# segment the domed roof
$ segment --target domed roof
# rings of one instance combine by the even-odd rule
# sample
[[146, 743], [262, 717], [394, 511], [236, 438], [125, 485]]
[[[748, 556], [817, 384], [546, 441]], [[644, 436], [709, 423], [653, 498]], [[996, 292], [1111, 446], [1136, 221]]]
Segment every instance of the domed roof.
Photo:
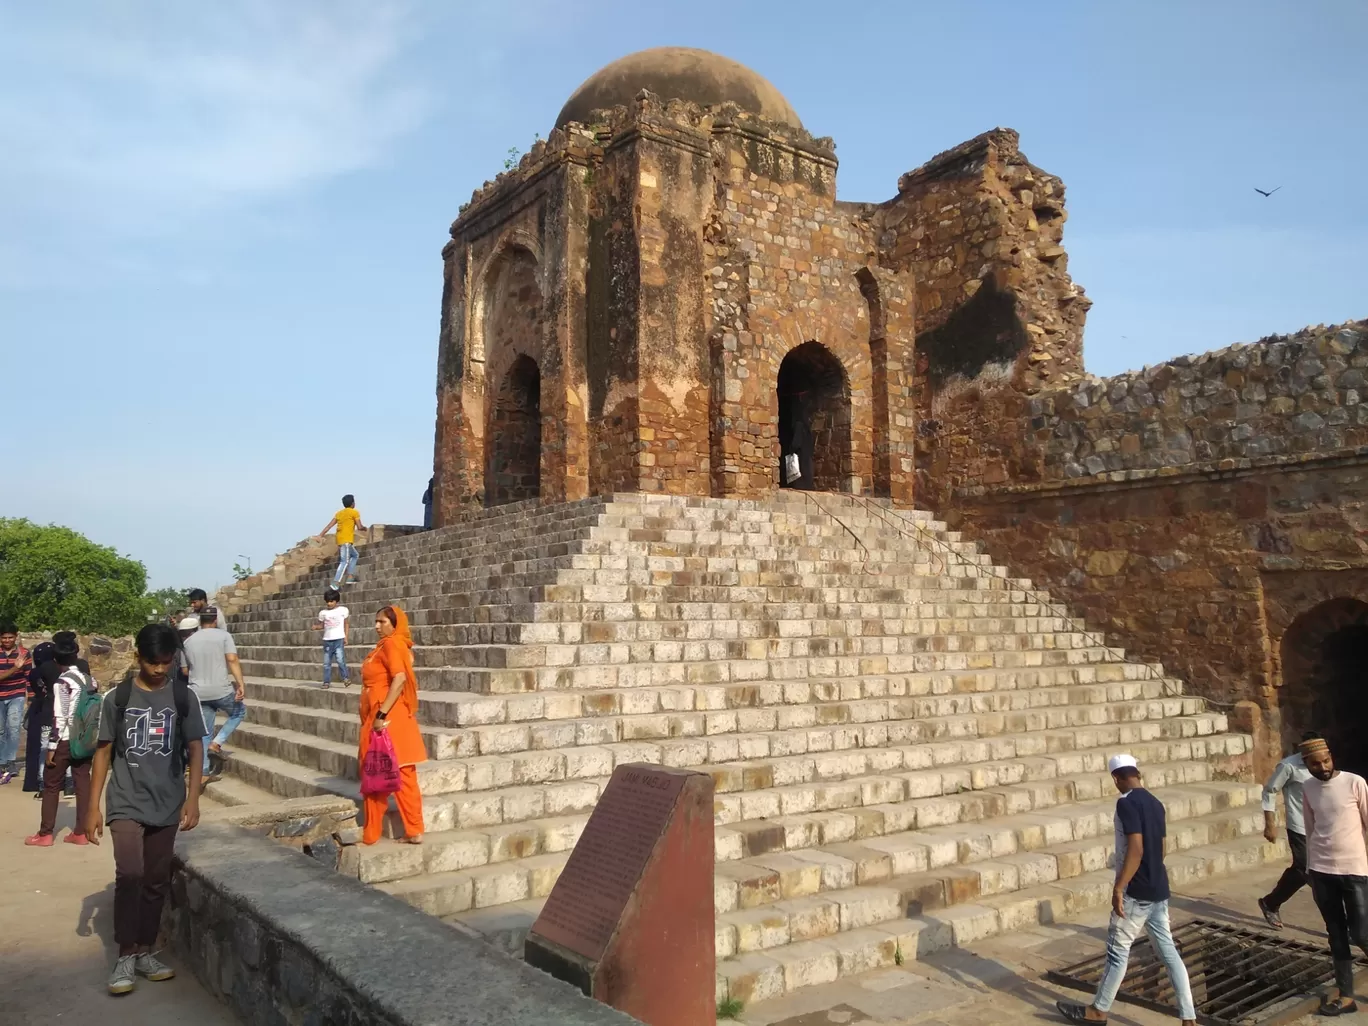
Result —
[[680, 99], [708, 106], [732, 101], [743, 109], [798, 128], [802, 127], [798, 116], [781, 93], [766, 79], [739, 63], [705, 50], [675, 47], [662, 47], [636, 52], [608, 64], [585, 81], [572, 95], [560, 112], [555, 124], [559, 128], [572, 121], [588, 123], [590, 111], [622, 105], [630, 107], [641, 90], [646, 89], [666, 99]]

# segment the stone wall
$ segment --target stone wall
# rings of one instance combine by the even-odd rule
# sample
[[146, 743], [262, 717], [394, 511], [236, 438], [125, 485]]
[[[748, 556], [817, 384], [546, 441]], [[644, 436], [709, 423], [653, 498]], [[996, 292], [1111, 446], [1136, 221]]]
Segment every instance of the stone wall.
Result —
[[1083, 377], [1082, 340], [1085, 315], [1091, 303], [1069, 277], [1062, 236], [1066, 219], [1064, 182], [1030, 163], [1020, 150], [1017, 132], [997, 128], [946, 151], [899, 179], [899, 195], [879, 208], [881, 262], [893, 269], [910, 272], [916, 283], [918, 373], [932, 394], [956, 379], [971, 380], [987, 372], [1026, 391], [1074, 381]]
[[1282, 637], [1295, 619], [1334, 597], [1368, 597], [1368, 411], [1359, 399], [1368, 365], [1368, 321], [1237, 346], [1108, 379], [1089, 379], [1071, 388], [1025, 395], [1011, 388], [980, 386], [966, 391], [958, 419], [941, 422], [932, 476], [937, 506], [953, 524], [985, 543], [994, 557], [1053, 590], [1065, 603], [1138, 655], [1165, 662], [1198, 692], [1219, 701], [1256, 700], [1266, 713], [1270, 751], [1310, 725], [1304, 682], [1283, 672]]
[[[132, 637], [111, 638], [100, 635], [77, 635], [81, 656], [88, 660], [92, 675], [102, 688], [107, 688], [122, 679], [128, 671], [137, 666]], [[31, 651], [39, 644], [52, 641], [53, 632], [37, 632], [20, 634], [20, 644]]]
[[291, 850], [234, 826], [206, 823], [177, 839], [177, 854], [164, 925], [168, 946], [243, 1022], [269, 1026], [505, 1026], [629, 1026], [637, 1021], [587, 998], [573, 988], [381, 892], [344, 877]]

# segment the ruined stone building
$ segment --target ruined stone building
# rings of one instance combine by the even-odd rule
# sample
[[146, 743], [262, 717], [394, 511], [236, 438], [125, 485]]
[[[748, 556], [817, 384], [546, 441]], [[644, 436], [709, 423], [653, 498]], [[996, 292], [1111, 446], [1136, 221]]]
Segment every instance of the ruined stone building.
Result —
[[465, 507], [635, 491], [718, 497], [759, 497], [783, 485], [782, 455], [801, 455], [800, 488], [867, 495], [934, 510], [1014, 568], [1033, 575], [1130, 648], [1168, 664], [1214, 700], [1255, 702], [1268, 756], [1300, 730], [1368, 715], [1364, 698], [1326, 683], [1368, 653], [1363, 461], [1368, 415], [1360, 401], [1368, 351], [1362, 323], [1262, 341], [1102, 381], [1085, 374], [1081, 344], [1089, 300], [1068, 275], [1063, 181], [1028, 162], [1013, 131], [999, 128], [946, 151], [901, 178], [891, 198], [868, 202], [837, 200], [834, 142], [810, 134], [782, 95], [757, 73], [700, 50], [651, 50], [600, 69], [563, 105], [547, 140], [474, 194], [454, 224], [445, 250], [435, 460], [439, 525]]
[[[1301, 730], [1320, 727], [1345, 766], [1364, 769], [1362, 665], [1368, 657], [1368, 402], [1368, 322], [1314, 329], [1102, 380], [1085, 373], [1081, 346], [1089, 300], [1068, 276], [1063, 182], [1027, 161], [1014, 132], [999, 128], [930, 158], [876, 203], [837, 200], [835, 152], [762, 77], [699, 51], [647, 51], [591, 75], [520, 164], [479, 189], [455, 222], [444, 256], [435, 455], [436, 530], [389, 533], [362, 548], [353, 611], [401, 603], [413, 627], [418, 720], [429, 757], [416, 771], [423, 796], [424, 844], [316, 845], [310, 855], [515, 954], [552, 893], [613, 773], [644, 762], [708, 774], [713, 790], [715, 998], [748, 1003], [1108, 904], [1114, 881], [1110, 756], [1131, 753], [1167, 810], [1166, 864], [1175, 888], [1286, 857], [1286, 841], [1265, 842], [1259, 779]], [[317, 686], [317, 636], [310, 631], [331, 564], [297, 575], [282, 565], [250, 588], [230, 620], [253, 695], [227, 772], [280, 796], [357, 795], [356, 694]], [[373, 645], [375, 631], [358, 615], [351, 643]]]

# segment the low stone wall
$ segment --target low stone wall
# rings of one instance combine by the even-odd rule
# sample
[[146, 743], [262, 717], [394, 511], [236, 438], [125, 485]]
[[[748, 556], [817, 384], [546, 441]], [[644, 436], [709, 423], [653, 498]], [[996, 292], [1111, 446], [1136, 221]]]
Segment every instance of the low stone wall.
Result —
[[[81, 656], [88, 660], [93, 675], [103, 689], [121, 680], [128, 671], [137, 666], [132, 637], [110, 637], [102, 635], [78, 635]], [[52, 641], [53, 632], [36, 632], [20, 634], [20, 644], [31, 651], [39, 644]]]
[[168, 944], [184, 964], [245, 1023], [264, 1026], [534, 1026], [630, 1026], [637, 1021], [583, 996], [579, 991], [383, 893], [342, 876], [268, 838], [228, 823], [206, 822], [178, 839], [172, 891], [164, 922]]
[[269, 838], [313, 859], [325, 867], [352, 878], [359, 878], [361, 859], [358, 847], [363, 831], [357, 824], [358, 805], [350, 799], [338, 796], [320, 796], [284, 800], [272, 803], [223, 808], [207, 808], [202, 811], [202, 821], [237, 826], [257, 835]]

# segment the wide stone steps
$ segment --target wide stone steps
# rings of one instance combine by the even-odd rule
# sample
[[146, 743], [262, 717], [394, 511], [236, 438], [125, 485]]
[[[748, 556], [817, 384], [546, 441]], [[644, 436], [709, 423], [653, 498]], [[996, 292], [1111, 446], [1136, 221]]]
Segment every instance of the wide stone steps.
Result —
[[[740, 733], [785, 732], [785, 748], [801, 743], [805, 752], [833, 746], [831, 731], [838, 727], [884, 724], [888, 740], [904, 740], [925, 730], [927, 722], [962, 715], [1043, 711], [1046, 726], [1067, 726], [1070, 721], [1136, 718], [1138, 709], [1157, 719], [1149, 702], [1159, 702], [1162, 716], [1194, 715], [1204, 710], [1201, 700], [1168, 694], [1163, 681], [1142, 680], [1118, 683], [828, 701], [813, 699], [805, 703], [743, 709], [683, 711], [615, 714], [607, 711], [583, 717], [479, 724], [464, 727], [424, 726], [422, 730], [429, 757], [438, 760], [630, 741], [717, 737]], [[348, 711], [285, 704], [253, 698], [247, 721], [353, 745], [357, 745], [361, 728], [354, 698]], [[419, 708], [421, 720], [430, 724], [429, 702], [420, 691]], [[863, 731], [855, 736], [862, 742], [873, 739]], [[801, 738], [786, 732], [808, 730]]]
[[[673, 664], [681, 661], [787, 659], [844, 656], [899, 656], [938, 651], [961, 652], [1056, 650], [1097, 647], [1090, 636], [1070, 631], [988, 630], [977, 632], [967, 629], [952, 633], [953, 621], [927, 622], [932, 632], [874, 634], [847, 636], [797, 634], [797, 630], [779, 637], [702, 640], [681, 640], [553, 645], [524, 644], [504, 645], [418, 645], [412, 650], [416, 669], [455, 667], [499, 669], [530, 669], [635, 664]], [[253, 644], [252, 650], [255, 661], [308, 663], [317, 659], [320, 651], [316, 631], [312, 643], [303, 640], [291, 645]], [[794, 627], [812, 629], [812, 622], [792, 621]]]
[[[1121, 750], [1135, 755], [1169, 810], [1170, 865], [1176, 880], [1257, 860], [1267, 853], [1251, 770], [1252, 742], [1153, 664], [1137, 663], [933, 518], [854, 497], [785, 495], [745, 501], [639, 496], [474, 512], [442, 530], [379, 542], [362, 552], [359, 583], [342, 594], [354, 617], [349, 645], [353, 675], [374, 640], [373, 611], [392, 602], [408, 611], [416, 639], [420, 726], [431, 758], [417, 771], [424, 796], [425, 844], [415, 847], [390, 841], [403, 829], [391, 810], [381, 843], [362, 851], [362, 879], [501, 942], [521, 937], [555, 882], [615, 767], [638, 762], [700, 769], [714, 780], [718, 994], [751, 1000], [1014, 926], [1069, 915], [1109, 897], [1113, 793], [1105, 760]], [[355, 794], [358, 687], [319, 689], [321, 650], [311, 625], [332, 567], [322, 567], [232, 620], [249, 685], [249, 712], [228, 765], [236, 779], [283, 796]]]
[[[800, 634], [823, 637], [855, 637], [873, 634], [927, 634], [971, 631], [1084, 632], [1078, 622], [1035, 604], [1023, 602], [955, 602], [927, 600], [910, 607], [900, 604], [878, 603], [819, 604], [815, 603], [752, 603], [718, 609], [711, 603], [672, 603], [650, 621], [600, 621], [586, 631], [583, 623], [529, 622], [461, 624], [410, 624], [416, 646], [554, 644], [731, 639], [740, 638], [741, 622], [754, 620], [753, 637], [785, 637]], [[234, 636], [253, 646], [318, 645], [318, 636], [301, 620], [272, 630], [262, 624], [234, 626]], [[365, 623], [369, 616], [355, 615], [349, 647], [365, 648], [375, 642], [374, 629]], [[745, 612], [744, 618], [714, 614]]]
[[[891, 834], [826, 840], [746, 859], [719, 859], [714, 890], [719, 932], [725, 934], [729, 915], [769, 907], [779, 902], [897, 881], [902, 898], [891, 903], [885, 918], [915, 914], [963, 900], [1058, 878], [1060, 862], [1068, 876], [1104, 866], [1112, 851], [1114, 798], [1051, 806], [1030, 814], [935, 824]], [[414, 847], [393, 843], [363, 853], [364, 877], [430, 914], [445, 915], [548, 895], [588, 816], [573, 816], [547, 821], [545, 829], [495, 830], [486, 833], [490, 848], [483, 850], [476, 837], [451, 835], [430, 852], [404, 850]], [[1212, 782], [1155, 790], [1165, 802], [1171, 827], [1167, 844], [1195, 846], [1231, 837], [1212, 837], [1204, 828], [1184, 829], [1189, 819], [1211, 826], [1211, 815], [1237, 808], [1246, 819], [1239, 832], [1248, 835], [1263, 829], [1255, 785]], [[984, 889], [946, 886], [957, 870], [974, 881], [990, 877]], [[737, 954], [736, 946], [718, 955]]]
[[[425, 796], [602, 776], [625, 762], [647, 762], [677, 767], [709, 766], [743, 760], [762, 764], [775, 783], [799, 781], [810, 771], [830, 779], [876, 771], [947, 764], [951, 760], [975, 760], [987, 752], [1047, 750], [1052, 731], [1135, 724], [1135, 736], [1202, 736], [1225, 731], [1224, 714], [1186, 711], [1200, 708], [1200, 700], [1177, 697], [1096, 704], [1033, 708], [1020, 711], [950, 714], [927, 720], [903, 719], [804, 726], [749, 733], [734, 731], [710, 735], [635, 737], [614, 742], [607, 727], [594, 738], [589, 721], [572, 721], [577, 729], [544, 734], [561, 745], [544, 749], [524, 748], [466, 757], [432, 758], [418, 767], [419, 784]], [[303, 719], [291, 721], [287, 708], [266, 706], [234, 734], [238, 748], [284, 759], [331, 776], [357, 775], [356, 744], [261, 721], [302, 725]], [[305, 713], [319, 729], [345, 739], [349, 730], [344, 714]], [[449, 750], [464, 740], [461, 733], [430, 727], [427, 734]], [[648, 720], [642, 726], [650, 732], [669, 724]], [[718, 790], [738, 789], [723, 779], [717, 781]], [[523, 729], [514, 725], [509, 734], [515, 739]]]
[[[1050, 729], [986, 737], [964, 736], [980, 724], [969, 716], [907, 726], [942, 739], [878, 748], [851, 747], [766, 758], [740, 758], [746, 744], [774, 746], [776, 738], [790, 738], [795, 746], [815, 736], [813, 731], [768, 735], [721, 735], [689, 749], [675, 742], [630, 742], [445, 761], [433, 760], [419, 767], [426, 829], [435, 831], [503, 825], [590, 809], [615, 766], [635, 762], [694, 764], [713, 776], [717, 793], [719, 851], [726, 857], [812, 843], [811, 838], [905, 829], [956, 818], [1030, 809], [1054, 792], [1034, 785], [1071, 773], [1102, 771], [1108, 753], [1124, 748], [1146, 763], [1195, 758], [1238, 766], [1250, 750], [1247, 737], [1223, 733], [1224, 717], [1207, 712], [1196, 716]], [[254, 784], [291, 796], [324, 793], [356, 794], [356, 784], [347, 771], [355, 765], [355, 747], [274, 728], [245, 723], [230, 771]], [[856, 743], [867, 735], [845, 728], [815, 734], [825, 743]], [[1020, 790], [995, 797], [974, 796], [977, 789], [1020, 785]], [[999, 729], [1008, 723], [998, 718], [987, 725]]]
[[[809, 814], [838, 810], [839, 790], [813, 785], [757, 793], [775, 807], [790, 806], [790, 816], [775, 815], [774, 830], [753, 822], [738, 824], [735, 806], [719, 800], [716, 810], [719, 911], [753, 907], [749, 892], [765, 889], [777, 866], [809, 867], [816, 855], [793, 861], [793, 852], [809, 852], [825, 844], [847, 846], [844, 858], [856, 856], [856, 879], [862, 882], [1037, 848], [1045, 844], [1085, 836], [1077, 822], [1062, 836], [1060, 821], [1076, 814], [1068, 803], [1094, 800], [1110, 791], [1111, 781], [1104, 769], [1089, 768], [1049, 777], [1039, 774], [1103, 762], [1106, 754], [1099, 750], [1066, 765], [1014, 767], [1004, 764], [985, 767], [992, 777], [975, 781], [955, 773], [923, 773], [915, 785], [932, 797], [949, 796], [938, 806], [928, 802], [880, 808], [881, 823], [867, 817], [850, 821], [845, 830], [836, 818], [805, 819], [791, 810]], [[384, 882], [427, 873], [446, 872], [570, 851], [590, 816], [587, 810], [533, 820], [430, 833], [419, 847], [384, 841], [362, 853], [362, 878], [369, 882]], [[1215, 770], [1202, 761], [1151, 764], [1146, 779], [1155, 787], [1210, 782]], [[909, 821], [919, 830], [888, 834], [877, 832], [880, 825], [896, 826]], [[973, 815], [986, 809], [1007, 809], [997, 818], [976, 821]], [[965, 796], [991, 784], [989, 803]], [[862, 792], [870, 786], [883, 790], [889, 781], [856, 781]], [[1164, 746], [1151, 746], [1161, 756], [1169, 754]]]
[[[744, 994], [747, 1001], [866, 970], [1038, 922], [1059, 922], [1109, 901], [1113, 878], [1112, 801], [1098, 801], [1065, 817], [1043, 817], [1046, 825], [984, 832], [974, 850], [953, 830], [920, 832], [916, 839], [888, 838], [900, 845], [901, 866], [925, 866], [931, 858], [946, 860], [928, 868], [897, 871], [891, 859], [856, 843], [799, 851], [742, 864], [719, 865], [715, 893], [719, 996]], [[552, 852], [509, 863], [400, 879], [379, 885], [396, 896], [516, 952], [566, 860], [567, 853]], [[1156, 790], [1170, 807], [1166, 859], [1175, 886], [1280, 856], [1280, 847], [1261, 841], [1262, 816], [1252, 795], [1209, 784]], [[1070, 829], [1080, 829], [1086, 836], [995, 852], [990, 845], [1063, 834]], [[926, 931], [937, 931], [934, 946], [917, 938]], [[778, 969], [780, 981], [760, 982]], [[814, 973], [812, 962], [830, 962]]]
[[[849, 720], [868, 719], [871, 701], [953, 696], [971, 705], [958, 711], [999, 712], [1003, 701], [1021, 709], [1007, 693], [1086, 688], [1091, 700], [1111, 702], [1137, 698], [1136, 686], [1144, 698], [1182, 696], [1183, 682], [1151, 674], [1144, 664], [1107, 663], [1027, 669], [931, 672], [754, 682], [535, 693], [502, 696], [423, 690], [418, 692], [420, 722], [436, 726], [460, 728], [604, 717], [641, 716], [698, 712], [710, 715], [704, 726], [707, 734], [726, 732], [733, 716], [742, 731], [778, 729], [781, 708], [861, 702]], [[249, 677], [247, 683], [252, 700], [357, 715], [359, 690], [277, 679]], [[817, 715], [788, 709], [784, 716], [810, 716], [815, 724]], [[1032, 704], [1049, 705], [1053, 698], [1030, 698]], [[904, 706], [887, 705], [890, 719]], [[1105, 697], [1096, 689], [1106, 687]]]
[[[787, 680], [861, 674], [962, 671], [1119, 664], [1125, 655], [1121, 650], [1092, 646], [1077, 648], [928, 652], [870, 656], [821, 656], [774, 659], [717, 659], [668, 663], [613, 664], [515, 669], [485, 669], [458, 667], [427, 668], [422, 675], [424, 687], [430, 690], [463, 691], [493, 695], [573, 689], [610, 689]], [[316, 671], [309, 661], [261, 662], [249, 657], [242, 659], [244, 672], [255, 676], [310, 679]]]

